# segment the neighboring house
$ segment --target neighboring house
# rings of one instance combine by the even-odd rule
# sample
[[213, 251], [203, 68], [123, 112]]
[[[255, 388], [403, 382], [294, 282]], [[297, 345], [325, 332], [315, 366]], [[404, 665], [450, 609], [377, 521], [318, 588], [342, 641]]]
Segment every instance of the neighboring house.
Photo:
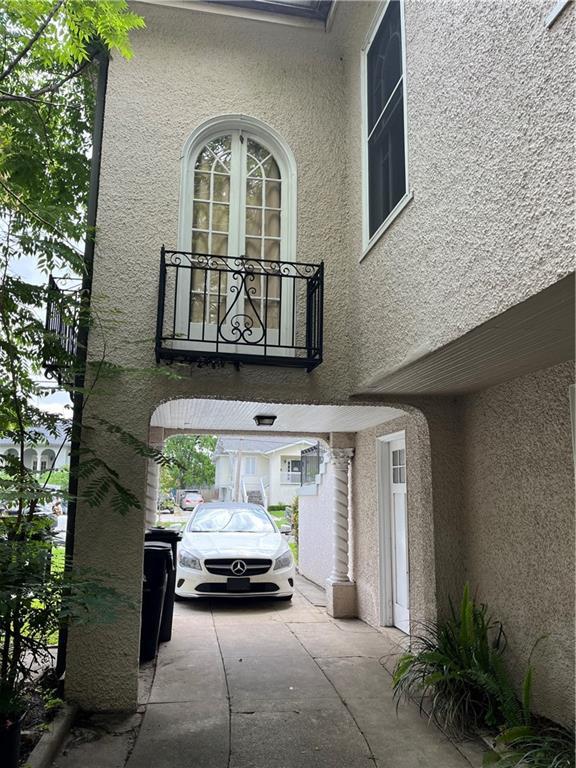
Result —
[[242, 438], [220, 437], [213, 455], [215, 467], [215, 484], [218, 490], [220, 500], [244, 500], [267, 505], [282, 504], [290, 504], [299, 491], [301, 480], [301, 451], [312, 446], [312, 441], [300, 441], [259, 438]]
[[[39, 472], [54, 469], [61, 469], [69, 465], [70, 457], [70, 442], [66, 440], [63, 433], [57, 438], [52, 435], [44, 428], [35, 428], [33, 441], [26, 445], [24, 456], [24, 463], [27, 469]], [[0, 438], [0, 457], [4, 455], [11, 455], [17, 458], [19, 454], [19, 448], [10, 441]]]
[[[508, 2], [282, 2], [218, 4], [154, 1], [132, 5], [146, 19], [146, 28], [134, 34], [134, 58], [110, 60], [103, 123], [97, 125], [95, 162], [100, 164], [92, 299], [99, 316], [117, 318], [104, 329], [112, 361], [138, 371], [172, 362], [182, 376], [125, 377], [101, 399], [89, 398], [85, 409], [160, 447], [167, 435], [186, 433], [323, 441], [330, 453], [315, 495], [324, 515], [316, 535], [329, 544], [328, 611], [336, 616], [357, 615], [375, 627], [415, 628], [420, 621], [444, 615], [467, 581], [507, 629], [509, 670], [519, 685], [537, 639], [547, 637], [534, 654], [534, 705], [539, 713], [569, 723], [574, 717], [574, 495], [569, 390], [574, 382], [574, 222], [573, 69], [575, 4]], [[99, 564], [137, 606], [141, 589], [143, 528], [154, 521], [158, 466], [94, 428], [83, 435], [147, 508], [119, 516], [107, 504], [96, 510], [78, 504], [73, 555], [78, 566]], [[139, 612], [122, 611], [114, 627], [70, 628], [65, 695], [86, 709], [134, 709], [137, 705]], [[90, 328], [88, 356], [99, 360], [103, 331], [97, 323]], [[554, 19], [546, 17], [556, 5], [564, 10]]]

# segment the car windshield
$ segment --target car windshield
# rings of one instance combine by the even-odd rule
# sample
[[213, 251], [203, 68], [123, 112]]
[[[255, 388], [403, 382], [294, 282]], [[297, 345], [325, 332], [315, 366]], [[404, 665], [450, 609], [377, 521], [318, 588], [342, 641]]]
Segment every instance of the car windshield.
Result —
[[188, 532], [225, 532], [268, 533], [276, 531], [264, 509], [246, 507], [236, 507], [232, 508], [220, 507], [200, 507], [189, 523]]

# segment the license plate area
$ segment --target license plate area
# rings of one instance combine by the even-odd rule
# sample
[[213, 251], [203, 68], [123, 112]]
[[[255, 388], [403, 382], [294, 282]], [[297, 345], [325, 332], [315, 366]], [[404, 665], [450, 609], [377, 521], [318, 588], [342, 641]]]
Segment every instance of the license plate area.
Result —
[[227, 578], [227, 592], [250, 592], [250, 577], [237, 577], [235, 578]]

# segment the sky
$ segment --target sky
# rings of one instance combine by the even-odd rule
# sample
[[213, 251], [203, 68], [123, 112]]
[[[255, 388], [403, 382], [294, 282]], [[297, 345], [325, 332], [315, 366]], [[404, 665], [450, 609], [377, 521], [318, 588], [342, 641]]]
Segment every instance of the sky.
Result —
[[[51, 395], [33, 398], [34, 406], [50, 413], [58, 414], [65, 418], [72, 418], [72, 406], [70, 397], [68, 393], [58, 389], [58, 381], [42, 378], [38, 380], [39, 386], [56, 390]], [[11, 273], [30, 283], [37, 285], [42, 285], [46, 283], [48, 278], [46, 274], [38, 269], [35, 258], [22, 256], [11, 262]], [[37, 311], [40, 318], [44, 321], [45, 307], [39, 307]]]

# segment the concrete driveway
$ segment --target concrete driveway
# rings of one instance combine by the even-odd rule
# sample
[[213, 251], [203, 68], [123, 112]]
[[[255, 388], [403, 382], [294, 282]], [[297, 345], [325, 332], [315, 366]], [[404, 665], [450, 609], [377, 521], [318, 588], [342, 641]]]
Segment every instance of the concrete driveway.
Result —
[[143, 695], [147, 710], [127, 768], [320, 768], [354, 768], [373, 765], [383, 768], [463, 768], [471, 763], [437, 730], [420, 717], [415, 706], [402, 706], [398, 715], [391, 696], [391, 677], [383, 663], [390, 667], [401, 650], [395, 642], [359, 620], [331, 620], [321, 606], [323, 593], [300, 579], [300, 590], [291, 604], [264, 600], [248, 602], [229, 600], [177, 603], [173, 641], [162, 646], [153, 683]]
[[370, 768], [467, 768], [481, 765], [481, 753], [475, 745], [453, 745], [410, 704], [402, 704], [397, 712], [391, 695], [391, 672], [404, 636], [394, 631], [379, 632], [358, 620], [333, 620], [325, 613], [323, 592], [303, 579], [297, 579], [298, 592], [290, 604], [269, 599], [196, 601], [176, 603], [173, 640], [162, 645], [156, 667], [149, 665], [141, 674], [140, 713], [126, 718], [100, 715], [76, 726], [56, 763], [56, 768]]

